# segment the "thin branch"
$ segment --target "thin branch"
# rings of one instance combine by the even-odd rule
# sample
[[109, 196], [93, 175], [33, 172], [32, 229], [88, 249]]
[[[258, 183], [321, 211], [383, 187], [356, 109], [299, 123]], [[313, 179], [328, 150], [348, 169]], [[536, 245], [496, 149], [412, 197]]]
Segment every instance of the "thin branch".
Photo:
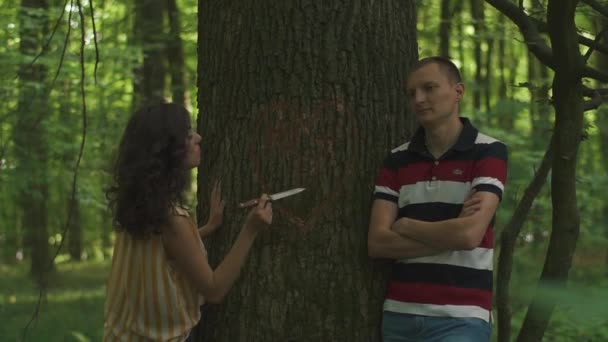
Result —
[[590, 66], [585, 66], [582, 71], [582, 77], [586, 77], [589, 78], [594, 79], [601, 82], [608, 82], [608, 73], [606, 73], [597, 69], [589, 67]]
[[592, 99], [585, 102], [584, 103], [584, 111], [588, 111], [596, 109], [604, 102], [604, 98], [603, 97], [600, 93], [596, 91], [595, 95]]
[[[75, 0], [70, 0], [70, 9], [68, 17], [68, 22], [66, 35], [63, 46], [62, 52], [60, 56], [59, 64], [56, 71], [55, 75], [51, 83], [50, 88], [52, 90], [60, 73], [68, 46], [69, 46], [69, 40], [71, 32], [71, 27], [70, 23], [72, 18], [72, 13], [73, 1]], [[36, 122], [40, 120], [40, 117]]]
[[[608, 26], [606, 26], [598, 33], [593, 41], [590, 45], [586, 45], [590, 47], [589, 48], [584, 57], [585, 63], [587, 63], [590, 57], [594, 50], [596, 50], [604, 53], [608, 55], [608, 45], [604, 45], [599, 42], [601, 41], [603, 36], [608, 32]], [[604, 52], [603, 49], [607, 49]], [[579, 41], [580, 43], [580, 39], [579, 37]]]
[[[599, 38], [597, 37], [601, 35], [601, 31], [600, 34], [596, 35], [595, 39], [591, 39], [582, 35], [577, 35], [580, 44], [594, 49], [607, 55], [608, 55], [608, 45], [600, 43]], [[530, 19], [536, 26], [539, 31], [543, 33], [548, 33], [547, 24], [541, 20], [531, 17]]]
[[[69, 0], [65, 0], [62, 10], [58, 19], [57, 19], [49, 37], [47, 39], [42, 48], [29, 64], [29, 67], [32, 67], [41, 56], [47, 51], [54, 36], [58, 29], [59, 24], [62, 20], [65, 13], [65, 9]], [[4, 115], [0, 117], [0, 123], [4, 122], [7, 119], [11, 116], [17, 115], [17, 111], [13, 110]], [[12, 80], [16, 80], [19, 78], [19, 74], [17, 72]], [[39, 122], [39, 119], [35, 120]], [[66, 39], [67, 42], [67, 36]], [[68, 25], [69, 27], [69, 22]]]
[[596, 96], [596, 94], [598, 94], [603, 97], [608, 97], [608, 88], [605, 88], [593, 89], [583, 85], [583, 95], [586, 97], [592, 98]]
[[487, 0], [485, 1], [495, 8], [506, 16], [518, 26], [530, 51], [545, 65], [553, 69], [554, 67], [554, 62], [552, 50], [543, 40], [534, 22], [523, 10], [507, 0]]
[[65, 0], [62, 10], [58, 19], [57, 19], [49, 37], [43, 46], [41, 50], [34, 58], [30, 63], [30, 67], [34, 65], [37, 60], [46, 52], [51, 43], [52, 39], [57, 31], [59, 24], [61, 21], [65, 12], [65, 9], [67, 5], [68, 1], [69, 0]]
[[[552, 49], [544, 42], [535, 24], [534, 20], [514, 4], [506, 0], [484, 0], [489, 4], [508, 17], [517, 25], [521, 32], [530, 51], [545, 65], [555, 70], [555, 62]], [[582, 76], [594, 79], [603, 82], [608, 82], [608, 73], [592, 68], [588, 66], [584, 66], [581, 71]]]
[[608, 6], [605, 5], [594, 0], [582, 0], [581, 2], [585, 3], [586, 4], [599, 13], [605, 17], [608, 18]]
[[[72, 16], [73, 0], [70, 0], [70, 9], [68, 17], [67, 33], [65, 38], [63, 47], [58, 66], [51, 84], [48, 88], [49, 95], [54, 86], [62, 68], [66, 52], [69, 45], [69, 39], [71, 31], [71, 26], [70, 24]], [[36, 129], [39, 124], [42, 120], [46, 112], [43, 111], [32, 123], [31, 128], [32, 130]]]

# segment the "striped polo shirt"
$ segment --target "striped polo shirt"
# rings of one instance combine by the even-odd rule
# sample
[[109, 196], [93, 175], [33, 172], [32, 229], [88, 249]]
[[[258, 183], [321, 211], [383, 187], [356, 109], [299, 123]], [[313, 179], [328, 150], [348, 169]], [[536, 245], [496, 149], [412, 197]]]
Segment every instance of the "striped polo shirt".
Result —
[[[184, 341], [193, 327], [197, 324], [200, 318], [200, 306], [204, 302], [194, 286], [174, 266], [165, 253], [161, 234], [152, 234], [147, 240], [135, 239], [127, 232], [117, 232], [111, 269], [107, 284], [104, 319], [104, 341]], [[192, 238], [200, 241], [201, 252], [206, 252], [195, 225], [192, 221]], [[188, 212], [181, 208], [176, 208], [177, 215], [188, 216]]]
[[[410, 142], [396, 148], [386, 157], [377, 177], [374, 198], [395, 202], [398, 206], [398, 219], [404, 217], [430, 222], [440, 221], [459, 217], [465, 197], [471, 190], [492, 192], [502, 198], [507, 172], [507, 146], [495, 139], [478, 132], [466, 118], [461, 118], [463, 129], [455, 145], [437, 160], [430, 154], [425, 145], [425, 133], [422, 128], [418, 129]], [[450, 250], [434, 256], [395, 260], [384, 305], [384, 310], [393, 312], [442, 317], [474, 317], [489, 321], [492, 301], [493, 237], [494, 217], [491, 221], [479, 246], [471, 250]]]

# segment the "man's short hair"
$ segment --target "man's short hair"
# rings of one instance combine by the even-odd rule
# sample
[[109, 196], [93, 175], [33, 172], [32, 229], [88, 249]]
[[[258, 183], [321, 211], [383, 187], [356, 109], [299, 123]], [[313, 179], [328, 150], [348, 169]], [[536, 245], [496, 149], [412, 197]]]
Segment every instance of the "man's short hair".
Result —
[[457, 66], [449, 59], [444, 57], [438, 56], [431, 56], [419, 60], [413, 64], [410, 70], [410, 74], [424, 66], [429, 64], [436, 63], [441, 69], [441, 70], [447, 74], [449, 80], [456, 83], [462, 82], [461, 74]]

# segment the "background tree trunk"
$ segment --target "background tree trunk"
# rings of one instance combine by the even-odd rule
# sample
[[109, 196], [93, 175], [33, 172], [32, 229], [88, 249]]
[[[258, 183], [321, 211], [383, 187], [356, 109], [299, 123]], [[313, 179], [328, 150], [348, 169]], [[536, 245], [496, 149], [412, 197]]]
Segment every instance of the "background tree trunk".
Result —
[[537, 292], [528, 310], [518, 337], [518, 341], [538, 341], [542, 339], [557, 301], [548, 289], [564, 290], [578, 238], [580, 223], [576, 194], [576, 171], [577, 155], [583, 132], [583, 102], [581, 73], [585, 62], [579, 52], [577, 33], [574, 18], [577, 0], [549, 0], [547, 18], [555, 65], [555, 73], [553, 83], [553, 98], [556, 115], [554, 131], [555, 155], [553, 159], [551, 183], [553, 212], [552, 232], [546, 258]]
[[210, 186], [214, 179], [221, 178], [227, 203], [224, 227], [206, 242], [212, 266], [223, 258], [241, 227], [246, 212], [235, 207], [238, 201], [257, 196], [263, 191], [271, 193], [296, 187], [308, 188], [301, 195], [274, 203], [275, 216], [273, 226], [259, 237], [238, 282], [220, 306], [207, 306], [203, 313], [202, 341], [380, 341], [379, 326], [385, 289], [385, 263], [371, 261], [367, 254], [367, 232], [374, 178], [382, 160], [391, 148], [405, 141], [413, 129], [412, 117], [407, 114], [403, 88], [409, 65], [417, 58], [415, 2], [411, 1], [326, 1], [322, 2], [290, 1], [225, 2], [200, 0], [199, 5], [199, 129], [203, 137], [203, 162], [199, 171], [199, 217], [203, 223]]
[[[76, 261], [81, 261], [83, 251], [82, 232], [81, 217], [79, 199], [78, 192], [77, 190], [72, 199], [71, 195], [67, 202], [66, 217], [71, 217], [68, 223], [68, 239], [67, 244], [68, 250], [71, 260]], [[70, 208], [72, 208], [72, 216], [68, 216]]]
[[484, 68], [483, 69], [484, 64], [482, 60], [483, 55], [482, 50], [482, 45], [485, 40], [484, 8], [484, 4], [483, 0], [471, 0], [470, 2], [473, 25], [475, 32], [474, 46], [475, 66], [475, 80], [474, 85], [472, 88], [473, 106], [475, 111], [481, 111], [482, 95], [481, 88], [484, 84], [483, 72]]
[[166, 70], [165, 63], [165, 48], [166, 36], [164, 32], [164, 20], [165, 6], [163, 1], [153, 0], [137, 0], [135, 3], [135, 21], [134, 25], [135, 38], [142, 48], [143, 57], [141, 67], [136, 69], [134, 80], [134, 107], [137, 108], [142, 105], [159, 103], [164, 97]]
[[441, 20], [439, 26], [439, 37], [440, 41], [438, 54], [441, 56], [452, 58], [454, 56], [450, 56], [450, 48], [452, 33], [452, 21], [454, 20], [455, 16], [460, 15], [460, 10], [461, 12], [463, 1], [441, 0], [440, 8], [440, 12]]
[[440, 9], [440, 15], [441, 17], [439, 27], [439, 37], [440, 43], [438, 52], [440, 56], [449, 57], [450, 45], [451, 24], [452, 16], [450, 5], [452, 0], [441, 0]]
[[19, 30], [20, 40], [19, 48], [24, 60], [19, 69], [19, 93], [18, 108], [19, 114], [14, 132], [15, 152], [17, 159], [17, 174], [21, 175], [20, 179], [18, 199], [21, 211], [25, 237], [26, 255], [31, 257], [31, 275], [40, 282], [46, 281], [50, 263], [49, 238], [47, 223], [48, 178], [47, 161], [48, 157], [47, 134], [45, 124], [48, 112], [46, 78], [48, 68], [39, 62], [35, 63], [30, 63], [41, 50], [47, 33], [48, 21], [47, 15], [48, 5], [45, 0], [22, 0], [20, 8], [20, 26]]
[[[81, 261], [83, 251], [81, 218], [79, 197], [78, 196], [78, 191], [74, 192], [74, 197], [71, 196], [71, 191], [66, 191], [63, 195], [65, 203], [65, 217], [70, 219], [68, 223], [67, 236], [62, 236], [62, 240], [67, 238], [67, 250], [72, 261]], [[73, 159], [77, 152], [70, 143], [73, 141], [73, 133], [77, 131], [76, 122], [72, 120], [74, 114], [71, 107], [74, 102], [72, 97], [71, 88], [71, 80], [65, 80], [63, 83], [63, 96], [60, 101], [59, 110], [59, 116], [61, 121], [65, 123], [61, 128], [61, 133], [60, 137], [64, 147], [61, 151], [61, 160], [64, 165], [71, 165]], [[64, 189], [70, 189], [72, 185], [71, 183], [72, 179], [68, 173], [64, 173], [62, 177], [61, 187]], [[70, 217], [70, 210], [73, 211]], [[60, 230], [61, 234], [65, 233]]]
[[[598, 110], [597, 121], [599, 132], [601, 156], [605, 170], [608, 170], [608, 103], [604, 103]], [[600, 70], [608, 70], [608, 57], [606, 54], [596, 53], [597, 67]], [[608, 203], [604, 203], [603, 216], [604, 237], [608, 240]], [[602, 28], [608, 27], [608, 18], [604, 17], [600, 17], [597, 21], [598, 32], [600, 32]], [[607, 248], [605, 259], [605, 274], [608, 278], [608, 250]], [[608, 44], [608, 35], [605, 35], [602, 41], [604, 44]]]
[[184, 68], [184, 61], [183, 44], [180, 35], [181, 29], [179, 9], [175, 0], [167, 0], [167, 9], [169, 25], [169, 33], [167, 43], [167, 52], [169, 72], [171, 79], [171, 87], [172, 101], [190, 108], [187, 98], [186, 93], [187, 86], [185, 81]]

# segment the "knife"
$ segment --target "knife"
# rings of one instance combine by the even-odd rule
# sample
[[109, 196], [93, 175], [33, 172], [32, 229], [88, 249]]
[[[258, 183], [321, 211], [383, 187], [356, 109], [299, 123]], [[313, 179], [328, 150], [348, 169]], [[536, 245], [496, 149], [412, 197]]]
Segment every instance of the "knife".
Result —
[[[293, 189], [277, 193], [270, 195], [271, 200], [274, 201], [294, 195], [299, 193], [305, 190], [307, 188], [295, 188]], [[253, 199], [246, 201], [239, 204], [240, 209], [241, 208], [246, 208], [257, 204], [258, 203], [258, 199]]]

